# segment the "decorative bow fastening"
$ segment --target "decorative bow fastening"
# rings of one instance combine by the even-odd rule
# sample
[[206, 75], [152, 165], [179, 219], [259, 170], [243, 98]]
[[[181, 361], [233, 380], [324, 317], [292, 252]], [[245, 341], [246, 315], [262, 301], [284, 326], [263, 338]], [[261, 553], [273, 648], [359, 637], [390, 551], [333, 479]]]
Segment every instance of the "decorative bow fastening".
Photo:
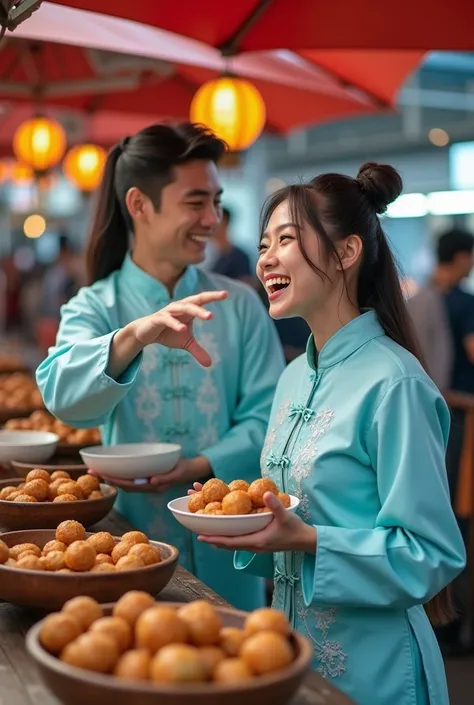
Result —
[[173, 389], [168, 389], [163, 392], [163, 398], [166, 400], [181, 398], [185, 398], [192, 399], [194, 396], [192, 388], [187, 386], [179, 386]]
[[297, 417], [301, 417], [304, 422], [308, 422], [314, 417], [315, 413], [312, 409], [303, 405], [299, 405], [291, 404], [289, 414], [290, 419]]
[[276, 583], [281, 582], [287, 583], [293, 588], [300, 579], [299, 573], [287, 573], [283, 572], [280, 568], [276, 567], [275, 572], [274, 578]]
[[267, 468], [271, 469], [274, 467], [280, 467], [284, 470], [287, 470], [290, 464], [290, 460], [287, 455], [278, 456], [271, 452], [268, 457], [266, 462]]

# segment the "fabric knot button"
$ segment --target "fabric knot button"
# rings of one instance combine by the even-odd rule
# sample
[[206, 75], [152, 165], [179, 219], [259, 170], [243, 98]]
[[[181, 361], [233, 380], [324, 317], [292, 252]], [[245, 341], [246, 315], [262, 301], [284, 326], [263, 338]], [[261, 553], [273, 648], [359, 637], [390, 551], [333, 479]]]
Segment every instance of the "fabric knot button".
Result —
[[290, 419], [297, 418], [302, 418], [304, 422], [308, 422], [314, 417], [315, 413], [312, 409], [303, 405], [299, 405], [291, 404], [289, 414]]
[[299, 582], [300, 578], [299, 573], [287, 573], [281, 570], [280, 568], [276, 567], [275, 572], [274, 578], [276, 583], [285, 583], [293, 587]]
[[284, 470], [287, 470], [290, 464], [290, 460], [287, 455], [277, 456], [273, 452], [269, 454], [266, 463], [267, 467], [270, 469], [274, 467], [280, 467]]

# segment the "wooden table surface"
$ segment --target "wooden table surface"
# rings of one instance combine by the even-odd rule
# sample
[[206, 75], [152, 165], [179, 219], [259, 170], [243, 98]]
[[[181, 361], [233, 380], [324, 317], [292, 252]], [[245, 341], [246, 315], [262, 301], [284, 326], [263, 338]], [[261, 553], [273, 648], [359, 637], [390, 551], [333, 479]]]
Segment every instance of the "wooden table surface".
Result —
[[[58, 701], [43, 684], [32, 660], [26, 650], [24, 638], [27, 630], [44, 615], [0, 601], [0, 705], [58, 705]], [[178, 566], [172, 580], [160, 594], [157, 600], [186, 602], [198, 599], [205, 599], [215, 605], [228, 606], [228, 603], [185, 569]], [[310, 673], [290, 705], [354, 705], [353, 702], [314, 672]], [[133, 528], [124, 518], [114, 511], [92, 530], [108, 531], [114, 535], [121, 535]]]

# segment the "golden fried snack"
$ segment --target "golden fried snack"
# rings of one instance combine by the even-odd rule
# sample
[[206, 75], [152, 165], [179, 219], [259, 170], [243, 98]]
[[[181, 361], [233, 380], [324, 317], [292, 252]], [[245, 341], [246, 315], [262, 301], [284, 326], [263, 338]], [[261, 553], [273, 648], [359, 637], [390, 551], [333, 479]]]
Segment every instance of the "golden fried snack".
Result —
[[217, 478], [212, 478], [205, 483], [202, 488], [202, 493], [204, 500], [207, 504], [213, 502], [221, 502], [225, 495], [230, 492], [229, 487], [221, 480]]
[[274, 482], [268, 478], [260, 478], [251, 483], [248, 492], [254, 506], [255, 507], [265, 507], [263, 497], [266, 492], [270, 492], [278, 496], [279, 491], [278, 488]]
[[244, 680], [249, 680], [253, 678], [253, 675], [251, 671], [243, 660], [239, 658], [229, 658], [218, 663], [213, 673], [213, 678], [215, 682], [222, 683], [239, 683]]
[[[16, 495], [13, 500], [14, 502], [29, 503], [37, 503], [38, 501], [36, 498], [31, 495], [28, 495], [23, 493], [15, 494]], [[14, 496], [10, 495], [9, 500]]]
[[195, 513], [202, 509], [203, 510], [205, 509], [206, 503], [202, 494], [202, 492], [196, 492], [189, 497], [188, 504], [188, 510], [193, 513]]
[[18, 491], [18, 487], [16, 486], [5, 486], [0, 492], [0, 500], [7, 500], [12, 493]]
[[53, 501], [56, 498], [58, 491], [59, 486], [64, 483], [70, 481], [63, 478], [59, 478], [50, 482], [48, 490], [48, 497], [49, 501]]
[[20, 555], [21, 554], [27, 551], [31, 552], [38, 557], [42, 556], [41, 555], [41, 549], [36, 545], [32, 543], [24, 543], [22, 544], [18, 544], [10, 548], [9, 551], [10, 558], [17, 560]]
[[27, 482], [22, 490], [23, 493], [34, 497], [37, 501], [42, 502], [46, 501], [48, 496], [49, 487], [49, 483], [42, 479], [35, 479]]
[[17, 562], [15, 559], [9, 558], [5, 563], [4, 565], [10, 567], [17, 567]]
[[278, 494], [278, 498], [285, 508], [290, 508], [291, 504], [291, 500], [290, 497], [287, 493], [279, 492]]
[[243, 480], [238, 479], [233, 481], [228, 485], [231, 492], [237, 490], [241, 490], [245, 492], [247, 492], [249, 487], [249, 483]]
[[247, 638], [242, 647], [240, 653], [240, 657], [252, 672], [258, 675], [264, 674], [279, 670], [289, 665], [293, 660], [293, 651], [288, 639], [280, 634], [273, 632], [259, 632]]
[[72, 481], [68, 481], [60, 484], [57, 490], [57, 496], [66, 495], [71, 495], [75, 496], [79, 500], [83, 500], [84, 496], [83, 492], [80, 486], [76, 482]]
[[219, 663], [226, 658], [225, 652], [220, 648], [216, 646], [204, 646], [199, 648], [199, 652], [201, 660], [206, 668], [207, 675], [207, 679], [211, 681], [213, 672], [218, 663]]
[[57, 497], [53, 500], [53, 503], [57, 503], [74, 502], [79, 501], [77, 497], [77, 496], [70, 494], [62, 494], [62, 495], [55, 496]]
[[113, 565], [113, 561], [110, 555], [103, 553], [99, 553], [96, 555], [95, 564], [96, 566], [102, 564], [109, 564]]
[[116, 567], [114, 564], [106, 563], [101, 563], [97, 564], [92, 568], [90, 572], [97, 573], [109, 573], [116, 572]]
[[51, 475], [51, 481], [53, 482], [60, 479], [62, 480], [66, 480], [70, 481], [71, 480], [71, 476], [66, 471], [58, 470], [59, 471], [54, 471]]
[[132, 628], [134, 627], [137, 620], [140, 616], [144, 612], [155, 605], [155, 600], [150, 594], [140, 591], [129, 591], [118, 600], [113, 609], [113, 616], [119, 617], [127, 621]]
[[265, 506], [263, 507], [261, 507], [256, 510], [256, 513], [260, 514], [261, 513], [271, 513], [271, 509]]
[[93, 546], [97, 554], [111, 554], [116, 544], [114, 539], [112, 535], [108, 532], [103, 531], [91, 535], [87, 540], [87, 543]]
[[73, 572], [68, 568], [64, 568], [56, 572], [61, 573], [67, 573], [72, 574]]
[[220, 616], [211, 604], [203, 600], [198, 600], [185, 605], [179, 609], [177, 613], [179, 618], [187, 624], [191, 643], [198, 646], [216, 645], [219, 641], [219, 637], [222, 626], [222, 622]]
[[115, 565], [116, 571], [121, 572], [143, 568], [145, 567], [144, 562], [137, 556], [132, 556], [129, 554], [120, 558]]
[[290, 632], [290, 625], [287, 617], [283, 612], [270, 608], [261, 608], [252, 612], [246, 619], [244, 626], [245, 635], [248, 637], [259, 632], [275, 632], [287, 637]]
[[213, 502], [211, 502], [207, 504], [204, 510], [204, 513], [210, 515], [218, 513], [216, 512], [222, 513], [222, 503], [217, 501]]
[[158, 548], [149, 544], [136, 544], [132, 546], [128, 554], [129, 557], [136, 557], [140, 558], [143, 562], [145, 566], [155, 565], [161, 561], [161, 557], [160, 552]]
[[22, 495], [22, 492], [16, 489], [15, 491], [10, 493], [7, 498], [7, 501], [14, 501], [18, 496]]
[[84, 496], [87, 497], [94, 491], [100, 490], [100, 483], [97, 477], [90, 475], [83, 475], [78, 478], [76, 482], [82, 491]]
[[48, 552], [53, 551], [65, 551], [67, 547], [67, 545], [61, 541], [55, 539], [46, 543], [42, 552], [45, 556]]
[[111, 556], [113, 561], [116, 564], [121, 557], [127, 556], [133, 544], [128, 543], [121, 541], [113, 548]]
[[99, 490], [95, 490], [91, 492], [88, 498], [88, 500], [92, 500], [99, 499], [103, 497], [102, 492]]
[[206, 509], [200, 509], [196, 511], [196, 514], [204, 514], [206, 513], [205, 510]]
[[30, 553], [24, 556], [20, 556], [19, 560], [17, 562], [17, 567], [22, 569], [29, 570], [37, 570], [39, 571], [44, 569], [38, 557]]
[[49, 551], [42, 559], [41, 557], [42, 564], [45, 568], [45, 570], [55, 572], [67, 567], [65, 557], [65, 552], [61, 551]]
[[124, 534], [121, 538], [121, 542], [131, 544], [129, 545], [140, 544], [148, 544], [149, 540], [147, 536], [143, 533], [139, 531], [131, 531]]
[[28, 472], [26, 479], [26, 483], [30, 482], [34, 480], [40, 479], [44, 481], [48, 484], [51, 482], [51, 476], [46, 470], [37, 468]]
[[62, 613], [48, 615], [45, 619], [39, 635], [40, 642], [47, 651], [55, 655], [60, 654], [66, 646], [79, 637], [82, 631], [80, 624], [71, 616]]
[[65, 561], [67, 567], [76, 572], [82, 572], [89, 571], [95, 564], [96, 553], [93, 547], [85, 541], [78, 540], [69, 545], [64, 555]]
[[120, 653], [124, 652], [132, 646], [132, 630], [129, 624], [121, 618], [112, 616], [107, 616], [95, 621], [90, 628], [89, 633], [99, 633], [104, 634], [112, 638], [116, 644]]
[[222, 510], [224, 515], [245, 515], [250, 513], [252, 509], [252, 501], [247, 492], [240, 490], [233, 490], [222, 499]]
[[168, 607], [154, 606], [144, 611], [138, 618], [135, 627], [135, 632], [136, 644], [138, 648], [147, 648], [151, 653], [155, 653], [164, 646], [171, 644], [187, 643], [189, 639], [189, 632], [187, 624], [179, 618], [176, 611]]
[[67, 645], [60, 655], [61, 660], [66, 663], [77, 667], [101, 673], [109, 673], [114, 669], [119, 657], [119, 652], [116, 644], [112, 638], [103, 634], [86, 633], [80, 636], [73, 642]]
[[240, 652], [240, 650], [246, 638], [244, 630], [234, 627], [223, 627], [220, 632], [219, 642], [220, 646], [227, 655], [231, 657], [236, 657]]
[[81, 626], [83, 631], [85, 631], [97, 620], [103, 617], [103, 611], [99, 604], [92, 598], [84, 596], [76, 597], [66, 602], [62, 609], [62, 613], [68, 614], [77, 620]]
[[74, 520], [68, 520], [61, 522], [56, 530], [56, 540], [60, 541], [67, 545], [69, 545], [76, 541], [85, 539], [85, 528], [78, 522]]
[[119, 659], [114, 670], [114, 674], [117, 678], [135, 681], [148, 680], [151, 661], [151, 657], [149, 653], [146, 649], [134, 649], [126, 652]]
[[6, 545], [4, 541], [0, 540], [0, 564], [2, 564], [6, 563], [10, 556], [10, 550], [8, 546]]
[[153, 659], [150, 666], [150, 676], [152, 681], [156, 683], [187, 683], [204, 682], [207, 678], [207, 669], [200, 655], [199, 651], [196, 647], [185, 644], [170, 644], [160, 649]]

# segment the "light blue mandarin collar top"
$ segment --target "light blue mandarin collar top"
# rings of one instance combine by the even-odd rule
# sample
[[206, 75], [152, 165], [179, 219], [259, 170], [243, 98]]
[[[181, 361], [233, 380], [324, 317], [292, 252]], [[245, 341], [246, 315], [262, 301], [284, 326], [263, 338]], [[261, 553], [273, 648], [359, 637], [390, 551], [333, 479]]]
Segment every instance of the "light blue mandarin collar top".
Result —
[[366, 310], [335, 333], [325, 344], [319, 353], [316, 349], [313, 333], [309, 337], [306, 350], [308, 364], [313, 370], [329, 368], [350, 356], [358, 349], [371, 340], [386, 335], [374, 310]]
[[195, 267], [189, 266], [185, 271], [177, 283], [171, 296], [166, 287], [158, 280], [143, 270], [132, 260], [130, 251], [125, 258], [120, 271], [120, 276], [130, 287], [135, 287], [149, 300], [157, 304], [167, 305], [170, 301], [187, 297], [195, 293], [198, 274]]

